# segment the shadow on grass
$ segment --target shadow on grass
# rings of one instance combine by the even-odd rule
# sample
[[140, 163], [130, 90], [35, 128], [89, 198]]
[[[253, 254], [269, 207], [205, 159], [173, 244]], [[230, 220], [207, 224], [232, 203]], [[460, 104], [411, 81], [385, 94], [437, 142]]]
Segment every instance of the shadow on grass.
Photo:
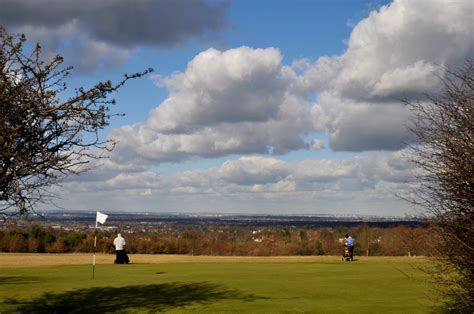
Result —
[[26, 284], [42, 282], [45, 281], [37, 277], [14, 276], [0, 276], [0, 285], [17, 284]]
[[252, 294], [247, 294], [234, 290], [230, 290], [218, 285], [205, 282], [196, 283], [169, 283], [150, 285], [142, 285], [119, 287], [101, 287], [75, 290], [62, 293], [45, 293], [41, 297], [31, 300], [7, 299], [3, 304], [14, 306], [16, 311], [26, 313], [99, 313], [121, 311], [135, 309], [151, 311], [162, 311], [197, 303], [203, 304], [225, 299], [230, 299], [251, 302], [257, 299], [264, 299]]

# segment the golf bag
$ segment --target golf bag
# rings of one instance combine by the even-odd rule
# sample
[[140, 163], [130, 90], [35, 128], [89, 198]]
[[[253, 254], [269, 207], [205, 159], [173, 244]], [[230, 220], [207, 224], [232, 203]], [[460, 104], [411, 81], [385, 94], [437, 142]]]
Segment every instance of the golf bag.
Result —
[[116, 250], [116, 258], [114, 262], [116, 264], [129, 264], [129, 258], [125, 251], [123, 250]]

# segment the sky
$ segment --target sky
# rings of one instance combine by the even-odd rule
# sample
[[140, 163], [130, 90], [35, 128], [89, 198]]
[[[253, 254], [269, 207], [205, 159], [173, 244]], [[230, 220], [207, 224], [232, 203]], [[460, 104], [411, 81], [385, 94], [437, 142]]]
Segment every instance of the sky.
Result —
[[[100, 136], [120, 142], [108, 159], [89, 163], [93, 169], [78, 176], [67, 177], [61, 185], [51, 189], [60, 196], [55, 202], [61, 209], [111, 211], [236, 213], [253, 214], [341, 214], [406, 216], [421, 213], [402, 198], [412, 194], [419, 171], [409, 161], [408, 145], [415, 140], [407, 129], [411, 115], [401, 100], [425, 102], [427, 94], [440, 92], [446, 69], [460, 67], [466, 59], [474, 58], [474, 3], [470, 0], [398, 0], [394, 1], [340, 0], [172, 0], [84, 0], [1, 0], [0, 23], [11, 33], [24, 33], [31, 42], [40, 42], [47, 57], [58, 53], [65, 57], [65, 65], [74, 65], [74, 72], [68, 83], [70, 88], [88, 86], [102, 80], [119, 81], [124, 73], [136, 73], [152, 66], [153, 74], [129, 82], [114, 97], [117, 102], [112, 112], [126, 114], [113, 120]], [[40, 209], [55, 209], [48, 204]]]

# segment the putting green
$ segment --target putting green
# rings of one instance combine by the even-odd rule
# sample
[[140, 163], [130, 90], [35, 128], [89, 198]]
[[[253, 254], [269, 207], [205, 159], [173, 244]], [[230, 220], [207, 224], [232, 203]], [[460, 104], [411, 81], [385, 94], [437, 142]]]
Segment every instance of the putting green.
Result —
[[[20, 255], [0, 254], [0, 265], [5, 265], [0, 270], [0, 312], [58, 312], [62, 313], [145, 312], [167, 311], [172, 312], [217, 312], [290, 313], [299, 312], [324, 313], [429, 313], [437, 310], [439, 305], [433, 296], [432, 286], [419, 267], [428, 264], [427, 260], [416, 258], [360, 258], [353, 263], [340, 261], [340, 257], [235, 258], [174, 256], [130, 256], [132, 264], [126, 265], [104, 264], [114, 256], [99, 255], [93, 281], [91, 264], [73, 265], [73, 258], [79, 264], [92, 260], [86, 255]], [[36, 266], [42, 258], [49, 259], [52, 266]], [[7, 260], [21, 258], [20, 267], [10, 264]], [[32, 261], [30, 267], [26, 261], [28, 258]], [[67, 265], [59, 265], [63, 259]]]

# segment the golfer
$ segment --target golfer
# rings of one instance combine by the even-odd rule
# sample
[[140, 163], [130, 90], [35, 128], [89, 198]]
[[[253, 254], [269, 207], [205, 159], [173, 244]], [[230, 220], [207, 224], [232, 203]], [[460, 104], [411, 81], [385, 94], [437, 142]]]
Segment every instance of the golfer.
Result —
[[352, 237], [348, 234], [346, 234], [345, 237], [346, 240], [345, 245], [346, 246], [349, 248], [350, 260], [353, 261], [353, 260], [354, 242]]
[[124, 238], [122, 237], [120, 233], [119, 232], [117, 236], [114, 240], [113, 243], [115, 247], [116, 251], [116, 260], [113, 262], [116, 264], [127, 264], [129, 263], [129, 259], [126, 253], [125, 252], [124, 247], [126, 243]]

